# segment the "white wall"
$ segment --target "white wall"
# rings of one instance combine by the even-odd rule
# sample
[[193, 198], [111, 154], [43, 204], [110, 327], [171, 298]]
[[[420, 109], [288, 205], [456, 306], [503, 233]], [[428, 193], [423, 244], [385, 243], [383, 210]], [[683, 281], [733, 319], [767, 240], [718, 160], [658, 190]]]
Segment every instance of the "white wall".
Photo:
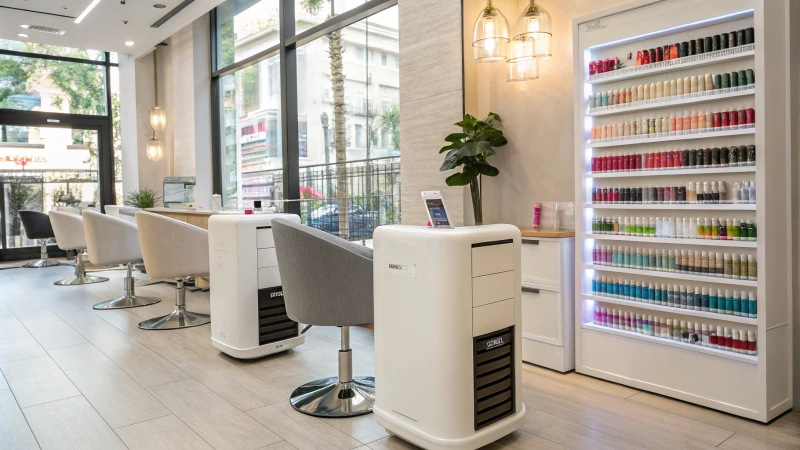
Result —
[[399, 6], [400, 48], [400, 105], [402, 224], [423, 225], [428, 221], [419, 192], [426, 190], [441, 190], [455, 225], [461, 225], [464, 213], [463, 200], [463, 188], [446, 186], [445, 179], [449, 174], [438, 172], [444, 157], [437, 152], [444, 144], [444, 137], [459, 130], [452, 125], [462, 119], [463, 107], [462, 59], [461, 16], [461, 0], [400, 0]]
[[133, 61], [128, 57], [122, 57], [120, 64], [120, 83], [122, 116], [123, 176], [125, 192], [139, 188], [154, 189], [159, 196], [163, 194], [163, 178], [169, 176], [196, 176], [198, 181], [195, 193], [196, 202], [209, 208], [212, 186], [210, 86], [210, 32], [208, 15], [204, 15], [168, 39], [158, 50], [159, 106], [164, 109], [167, 117], [166, 129], [156, 134], [164, 147], [164, 158], [156, 162], [150, 161], [146, 155], [146, 142], [153, 135], [149, 123], [149, 112], [154, 104], [153, 63], [153, 52]]
[[[523, 83], [506, 83], [505, 63], [476, 64], [473, 59], [471, 41], [473, 25], [486, 1], [478, 0], [464, 0], [465, 69], [468, 112], [481, 118], [490, 111], [499, 114], [503, 120], [502, 128], [510, 144], [500, 148], [490, 160], [501, 172], [496, 178], [483, 177], [484, 189], [484, 223], [508, 223], [521, 227], [529, 227], [533, 224], [533, 202], [574, 201], [573, 90], [572, 19], [629, 2], [624, 0], [537, 0], [551, 15], [553, 22], [553, 57], [540, 61], [540, 79]], [[527, 0], [494, 0], [495, 4], [507, 18], [513, 35], [520, 14]]]

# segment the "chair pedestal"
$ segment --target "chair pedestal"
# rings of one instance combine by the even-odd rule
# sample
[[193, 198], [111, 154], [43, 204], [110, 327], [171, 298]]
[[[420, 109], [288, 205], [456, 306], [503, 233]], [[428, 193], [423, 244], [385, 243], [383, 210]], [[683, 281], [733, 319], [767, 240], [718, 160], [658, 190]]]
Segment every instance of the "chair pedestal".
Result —
[[110, 278], [86, 275], [85, 266], [83, 260], [83, 252], [78, 249], [75, 266], [75, 276], [54, 282], [54, 285], [63, 286], [72, 286], [77, 285], [92, 284], [106, 281]]
[[135, 295], [135, 280], [132, 275], [133, 262], [126, 263], [127, 270], [127, 274], [124, 280], [125, 295], [121, 297], [103, 302], [94, 305], [93, 309], [97, 310], [120, 309], [131, 308], [152, 305], [160, 302], [161, 300], [155, 297], [140, 297]]
[[40, 268], [56, 266], [61, 265], [57, 260], [50, 260], [47, 251], [47, 245], [50, 239], [41, 240], [40, 259], [35, 261], [30, 262], [23, 265], [20, 267], [29, 268]]
[[143, 321], [138, 324], [139, 329], [152, 330], [166, 330], [186, 328], [203, 325], [210, 323], [211, 319], [209, 314], [186, 311], [185, 295], [184, 278], [177, 279], [176, 294], [176, 305], [174, 311], [167, 315]]
[[292, 406], [298, 411], [310, 415], [320, 417], [350, 417], [370, 413], [374, 405], [375, 385], [375, 377], [352, 377], [352, 350], [349, 344], [349, 327], [343, 326], [341, 330], [341, 349], [339, 353], [339, 376], [313, 381], [305, 384], [294, 390], [290, 399]]

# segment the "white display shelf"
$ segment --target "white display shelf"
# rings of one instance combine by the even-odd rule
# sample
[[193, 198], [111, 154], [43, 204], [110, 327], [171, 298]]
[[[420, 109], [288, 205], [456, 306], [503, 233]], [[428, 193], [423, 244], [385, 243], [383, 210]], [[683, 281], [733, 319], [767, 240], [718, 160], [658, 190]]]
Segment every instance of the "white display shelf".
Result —
[[726, 88], [676, 96], [672, 96], [645, 100], [629, 103], [590, 108], [586, 116], [593, 117], [613, 115], [645, 110], [664, 108], [681, 105], [702, 103], [729, 98], [755, 95], [755, 85], [748, 85], [742, 87]]
[[721, 211], [756, 211], [756, 204], [731, 203], [717, 204], [694, 203], [688, 204], [646, 204], [642, 203], [632, 204], [599, 204], [588, 203], [583, 205], [584, 208], [599, 209], [614, 209], [637, 210], [703, 210], [712, 211], [716, 210]]
[[582, 328], [599, 332], [607, 333], [645, 341], [652, 342], [657, 344], [670, 346], [687, 350], [710, 354], [715, 356], [739, 361], [755, 365], [759, 362], [757, 355], [749, 355], [737, 353], [731, 351], [715, 349], [709, 347], [705, 347], [653, 336], [646, 335], [635, 332], [601, 326], [590, 323], [583, 323]]
[[718, 284], [750, 287], [757, 288], [757, 281], [734, 279], [730, 278], [695, 275], [688, 273], [658, 271], [619, 267], [612, 266], [598, 265], [585, 263], [582, 268], [599, 271], [621, 273], [670, 279], [674, 279]]
[[730, 315], [665, 306], [635, 301], [616, 298], [587, 294], [582, 294], [584, 299], [592, 300], [607, 303], [669, 313], [676, 314], [713, 319], [723, 321], [739, 323], [757, 326], [757, 319], [753, 318]]
[[707, 168], [687, 169], [662, 169], [635, 171], [601, 172], [596, 173], [588, 172], [584, 178], [619, 178], [642, 177], [664, 176], [685, 175], [719, 174], [738, 173], [752, 173], [756, 172], [756, 166], [732, 166], [730, 167]]
[[682, 70], [734, 60], [755, 57], [755, 45], [751, 44], [732, 48], [711, 52], [640, 66], [625, 68], [615, 71], [598, 74], [589, 76], [585, 83], [590, 84], [601, 84], [641, 77], [668, 72]]
[[584, 238], [589, 239], [649, 243], [684, 245], [709, 246], [722, 247], [747, 248], [757, 248], [757, 241], [723, 240], [690, 239], [682, 238], [669, 238], [645, 237], [622, 235], [594, 234], [585, 234]]
[[611, 147], [673, 141], [702, 139], [724, 137], [742, 135], [755, 134], [755, 124], [738, 126], [734, 129], [716, 131], [706, 131], [710, 129], [689, 130], [666, 132], [643, 135], [629, 136], [592, 140], [588, 140], [586, 144], [586, 148], [594, 148]]

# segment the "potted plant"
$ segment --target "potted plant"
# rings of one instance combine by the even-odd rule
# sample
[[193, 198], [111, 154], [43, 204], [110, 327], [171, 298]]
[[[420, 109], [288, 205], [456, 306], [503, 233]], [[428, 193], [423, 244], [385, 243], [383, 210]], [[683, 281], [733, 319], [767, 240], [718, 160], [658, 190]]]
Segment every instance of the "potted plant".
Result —
[[158, 199], [154, 190], [146, 188], [130, 191], [125, 195], [124, 204], [128, 206], [132, 206], [140, 209], [151, 208], [155, 206]]
[[455, 124], [463, 130], [459, 133], [452, 133], [444, 139], [449, 143], [440, 150], [440, 154], [447, 152], [445, 159], [440, 169], [443, 173], [463, 165], [462, 171], [451, 175], [446, 178], [447, 186], [470, 186], [475, 224], [482, 225], [482, 195], [480, 181], [480, 175], [495, 177], [499, 174], [499, 170], [488, 162], [488, 158], [496, 153], [494, 148], [504, 146], [508, 142], [501, 131], [491, 126], [495, 122], [501, 122], [500, 116], [490, 112], [484, 120], [477, 120], [474, 116], [466, 114], [463, 120]]

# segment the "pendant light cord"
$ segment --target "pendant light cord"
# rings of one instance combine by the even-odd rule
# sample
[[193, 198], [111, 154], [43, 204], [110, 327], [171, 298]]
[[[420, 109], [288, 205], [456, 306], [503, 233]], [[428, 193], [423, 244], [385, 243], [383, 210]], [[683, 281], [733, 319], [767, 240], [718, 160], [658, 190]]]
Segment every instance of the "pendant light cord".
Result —
[[153, 53], [154, 67], [154, 80], [155, 102], [155, 106], [158, 107], [158, 79], [157, 81], [158, 68], [157, 55], [158, 47], [156, 47]]

